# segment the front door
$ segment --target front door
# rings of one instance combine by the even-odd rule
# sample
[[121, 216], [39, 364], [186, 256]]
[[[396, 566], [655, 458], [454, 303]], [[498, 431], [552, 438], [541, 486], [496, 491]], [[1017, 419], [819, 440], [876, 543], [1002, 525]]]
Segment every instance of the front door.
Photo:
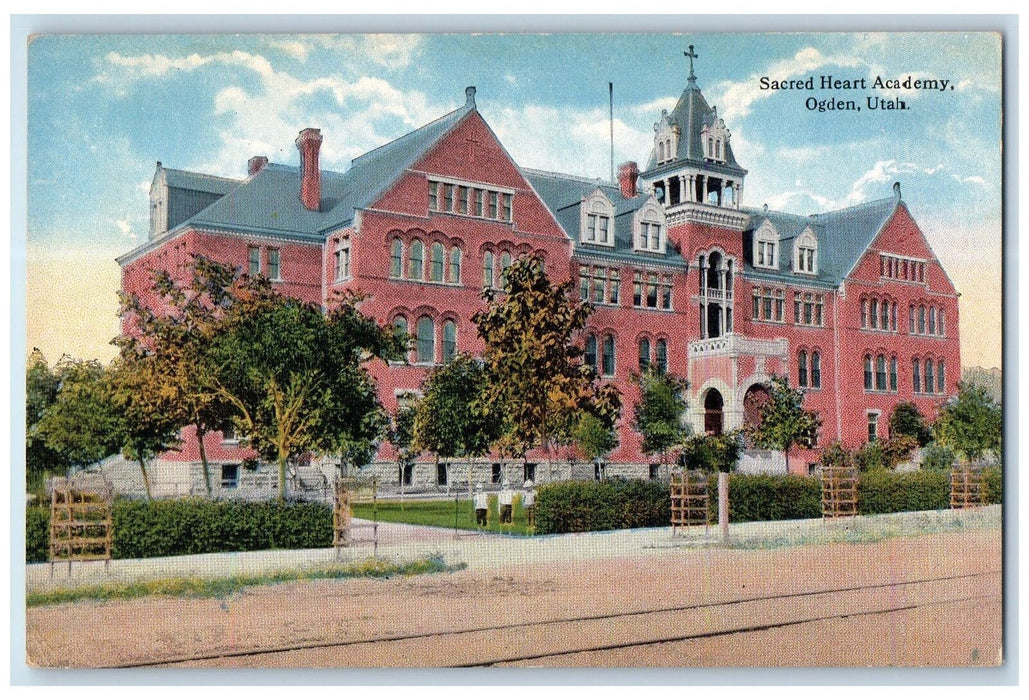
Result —
[[705, 411], [704, 418], [704, 432], [711, 435], [721, 435], [723, 430], [723, 400], [719, 391], [715, 389], [709, 389], [705, 397], [704, 404]]

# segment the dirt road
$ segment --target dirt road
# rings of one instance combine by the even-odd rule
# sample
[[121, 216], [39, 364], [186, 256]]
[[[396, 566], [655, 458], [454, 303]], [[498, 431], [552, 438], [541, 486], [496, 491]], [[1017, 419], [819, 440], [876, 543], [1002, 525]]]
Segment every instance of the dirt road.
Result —
[[252, 588], [223, 600], [154, 598], [108, 603], [84, 603], [28, 609], [28, 658], [35, 665], [83, 667], [164, 664], [197, 667], [342, 667], [494, 665], [563, 666], [866, 666], [994, 665], [1001, 661], [1001, 534], [1000, 529], [896, 538], [872, 543], [843, 543], [763, 550], [685, 549], [639, 557], [600, 558], [568, 564], [551, 563], [489, 571], [475, 570], [391, 580], [322, 581]]

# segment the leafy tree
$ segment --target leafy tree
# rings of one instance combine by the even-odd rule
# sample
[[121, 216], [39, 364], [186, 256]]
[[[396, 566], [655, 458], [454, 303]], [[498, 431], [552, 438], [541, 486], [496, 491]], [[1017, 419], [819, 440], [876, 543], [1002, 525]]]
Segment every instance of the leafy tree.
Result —
[[690, 431], [688, 427], [683, 425], [683, 416], [687, 408], [685, 393], [688, 388], [688, 381], [669, 373], [660, 373], [651, 368], [637, 378], [642, 395], [635, 408], [633, 428], [643, 436], [642, 450], [647, 454], [660, 454], [663, 463], [669, 450], [682, 443], [688, 436]]
[[937, 442], [941, 445], [950, 447], [970, 461], [978, 461], [988, 452], [996, 452], [1000, 450], [1002, 437], [1002, 410], [983, 387], [959, 381], [957, 397], [940, 408], [933, 430]]
[[588, 461], [592, 461], [605, 458], [618, 444], [618, 438], [613, 424], [605, 421], [590, 412], [582, 412], [577, 420], [571, 436], [575, 443], [579, 454]]
[[486, 454], [490, 446], [500, 435], [500, 422], [492, 419], [485, 414], [482, 398], [486, 388], [486, 373], [482, 364], [465, 354], [459, 354], [446, 364], [435, 369], [427, 378], [423, 385], [423, 395], [414, 412], [413, 431], [413, 444], [417, 449], [434, 453], [437, 461], [458, 458], [474, 458]]
[[39, 433], [36, 428], [46, 409], [56, 402], [61, 382], [60, 373], [55, 369], [51, 369], [42, 353], [34, 348], [27, 361], [26, 374], [26, 475], [29, 482], [37, 485], [48, 476], [66, 470], [71, 464], [63, 454], [49, 446]]
[[931, 431], [919, 409], [912, 401], [898, 403], [894, 408], [889, 419], [889, 434], [892, 439], [898, 436], [908, 436], [915, 439], [920, 447], [928, 444], [931, 438]]
[[899, 434], [895, 436], [891, 434], [890, 438], [882, 441], [882, 449], [888, 469], [895, 469], [899, 463], [909, 460], [914, 451], [919, 445], [918, 441], [915, 437], [904, 434]]
[[35, 426], [35, 437], [43, 441], [47, 447], [59, 454], [69, 465], [82, 466], [92, 464], [118, 452], [123, 443], [124, 426], [122, 416], [115, 410], [107, 368], [95, 361], [82, 361], [62, 357], [55, 370], [61, 379], [54, 403], [44, 408]]
[[822, 450], [820, 461], [824, 467], [846, 467], [853, 468], [855, 465], [855, 457], [853, 452], [849, 450], [839, 441], [834, 441]]
[[681, 463], [694, 469], [699, 469], [710, 472], [730, 472], [734, 470], [738, 462], [742, 446], [740, 436], [736, 431], [719, 435], [694, 435], [686, 438], [682, 445], [682, 450], [679, 458]]
[[574, 342], [591, 313], [590, 305], [575, 298], [570, 280], [554, 286], [543, 271], [543, 260], [536, 255], [518, 258], [507, 270], [503, 293], [488, 289], [483, 293], [487, 306], [472, 317], [485, 346], [484, 359], [487, 382], [482, 402], [487, 417], [503, 423], [504, 432], [496, 444], [504, 450], [519, 454], [538, 446], [544, 449], [550, 463], [552, 442], [570, 429], [577, 414], [586, 409], [601, 419], [618, 415], [620, 408], [619, 392], [611, 385], [596, 385], [594, 369], [582, 363], [583, 349]]
[[147, 353], [158, 366], [151, 380], [159, 384], [158, 390], [169, 399], [181, 425], [194, 427], [207, 492], [212, 493], [204, 438], [210, 431], [223, 431], [232, 426], [234, 407], [217, 389], [216, 370], [211, 352], [214, 339], [220, 332], [223, 312], [233, 300], [233, 290], [239, 279], [236, 269], [195, 255], [191, 267], [191, 276], [187, 282], [177, 281], [165, 270], [155, 272], [152, 294], [161, 313], [156, 313], [136, 296], [122, 295], [121, 315], [127, 332], [114, 341], [126, 352]]
[[923, 452], [920, 468], [927, 471], [944, 472], [950, 472], [956, 460], [956, 455], [954, 450], [948, 447], [934, 443], [930, 443]]
[[213, 340], [212, 351], [217, 369], [215, 379], [217, 392], [234, 407], [236, 429], [262, 457], [278, 464], [279, 499], [285, 499], [286, 462], [309, 450], [335, 455], [359, 442], [376, 440], [386, 426], [381, 419], [368, 420], [369, 413], [382, 416], [373, 381], [364, 367], [365, 360], [374, 357], [394, 359], [401, 351], [392, 330], [383, 328], [357, 310], [362, 297], [352, 294], [339, 295], [329, 313], [323, 313], [320, 307], [278, 294], [263, 278], [244, 278], [238, 283], [232, 303], [226, 307], [219, 334]]
[[[419, 453], [415, 446], [414, 431], [417, 407], [417, 403], [409, 403], [405, 405], [399, 405], [391, 418], [391, 423], [388, 433], [388, 439], [397, 450], [398, 466], [402, 471], [414, 458]], [[401, 486], [403, 481], [401, 476]]]
[[788, 472], [790, 451], [795, 445], [810, 447], [814, 445], [821, 420], [817, 413], [803, 409], [804, 391], [790, 389], [786, 376], [773, 375], [770, 381], [768, 400], [759, 407], [759, 420], [756, 425], [747, 426], [746, 433], [756, 446], [762, 449], [783, 450]]

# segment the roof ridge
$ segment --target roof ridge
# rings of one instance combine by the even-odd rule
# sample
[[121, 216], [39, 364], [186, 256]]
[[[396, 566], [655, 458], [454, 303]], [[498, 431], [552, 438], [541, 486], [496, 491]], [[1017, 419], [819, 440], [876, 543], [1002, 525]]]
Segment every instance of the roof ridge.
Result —
[[553, 177], [570, 180], [587, 184], [595, 184], [599, 186], [618, 187], [618, 182], [604, 180], [603, 178], [595, 178], [539, 169], [524, 167], [519, 166], [522, 172], [547, 177]]
[[474, 105], [466, 104], [431, 121], [390, 141], [357, 156], [351, 160], [351, 168], [377, 152], [412, 136], [462, 111], [469, 111], [474, 109]]
[[871, 200], [847, 207], [820, 213], [809, 215], [813, 218], [839, 214], [863, 208], [870, 208], [874, 205], [878, 205], [893, 201], [899, 201], [897, 197], [892, 196]]
[[160, 168], [167, 172], [181, 173], [204, 178], [228, 181], [231, 182], [242, 182], [244, 178], [238, 178], [214, 175], [193, 170], [188, 170], [180, 168], [169, 168], [162, 165]]

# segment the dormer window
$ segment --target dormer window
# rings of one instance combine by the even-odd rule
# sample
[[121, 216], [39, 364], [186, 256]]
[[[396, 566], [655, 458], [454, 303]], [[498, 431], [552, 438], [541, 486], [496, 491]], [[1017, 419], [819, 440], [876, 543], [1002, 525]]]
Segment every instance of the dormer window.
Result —
[[794, 246], [793, 269], [795, 273], [806, 274], [817, 274], [817, 239], [812, 230], [808, 227], [797, 239]]
[[713, 161], [724, 162], [727, 160], [727, 146], [730, 138], [730, 134], [723, 121], [715, 114], [713, 117], [713, 123], [705, 125], [701, 131], [701, 141], [703, 145], [705, 153], [705, 158]]
[[755, 268], [778, 269], [778, 256], [779, 234], [771, 222], [766, 220], [754, 235], [754, 242], [753, 259]]
[[671, 161], [675, 159], [678, 145], [679, 131], [678, 126], [670, 121], [666, 110], [663, 110], [661, 120], [654, 125], [655, 137], [654, 153], [656, 163], [661, 164]]
[[581, 219], [580, 242], [590, 244], [614, 247], [614, 206], [601, 190], [597, 189], [583, 200], [581, 208], [582, 214]]
[[667, 235], [664, 211], [655, 198], [651, 197], [637, 212], [633, 220], [634, 236], [634, 248], [639, 251], [665, 253]]

